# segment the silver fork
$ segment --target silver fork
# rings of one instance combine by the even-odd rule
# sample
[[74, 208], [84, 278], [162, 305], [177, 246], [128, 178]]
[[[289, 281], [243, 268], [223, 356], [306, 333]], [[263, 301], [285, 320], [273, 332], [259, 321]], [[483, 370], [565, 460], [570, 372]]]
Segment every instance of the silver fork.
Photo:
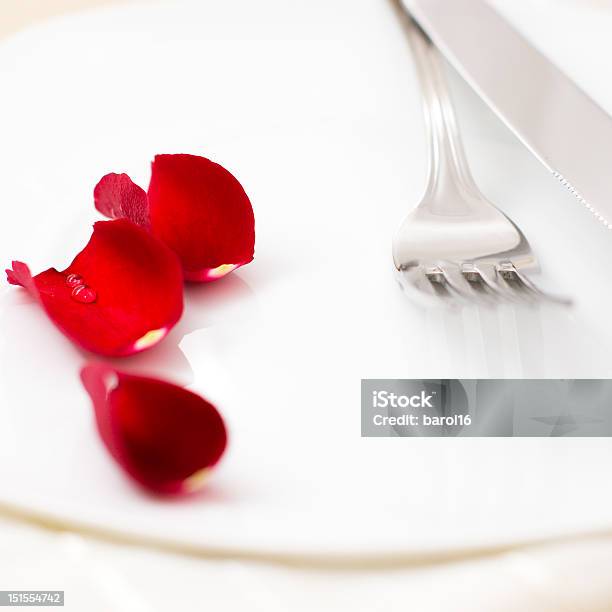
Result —
[[477, 299], [481, 301], [511, 300], [530, 301], [544, 300], [567, 304], [569, 300], [551, 295], [536, 287], [527, 274], [538, 269], [537, 261], [527, 240], [518, 227], [480, 192], [471, 174], [463, 147], [440, 53], [415, 21], [404, 15], [422, 87], [430, 138], [429, 178], [425, 194], [419, 205], [404, 219], [393, 241], [393, 258], [402, 285], [407, 292], [420, 296]]

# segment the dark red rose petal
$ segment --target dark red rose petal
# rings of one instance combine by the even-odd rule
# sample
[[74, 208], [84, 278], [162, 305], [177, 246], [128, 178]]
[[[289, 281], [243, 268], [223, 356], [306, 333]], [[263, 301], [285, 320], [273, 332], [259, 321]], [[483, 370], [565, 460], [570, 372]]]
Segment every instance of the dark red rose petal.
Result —
[[134, 183], [127, 174], [120, 174], [110, 173], [103, 177], [96, 186], [94, 190], [94, 201], [96, 209], [110, 219], [127, 218], [137, 225], [148, 228], [149, 224], [149, 211], [147, 195], [143, 189]]
[[156, 238], [126, 219], [96, 223], [90, 240], [66, 270], [59, 272], [52, 267], [32, 278], [27, 266], [20, 262], [13, 262], [13, 270], [7, 270], [8, 282], [23, 286], [38, 299], [51, 319], [66, 336], [87, 350], [107, 356], [124, 356], [146, 349], [160, 341], [181, 317], [183, 307], [182, 274], [179, 261], [175, 254]]
[[205, 158], [191, 155], [157, 155], [153, 161], [151, 181], [148, 190], [149, 209], [152, 232], [174, 250], [181, 260], [186, 279], [194, 281], [206, 281], [218, 278], [253, 259], [255, 234], [253, 210], [245, 191], [235, 177], [221, 166]]
[[216, 408], [201, 397], [181, 387], [160, 380], [124, 374], [102, 364], [90, 364], [81, 370], [81, 379], [93, 402], [98, 428], [103, 441], [116, 461], [133, 479], [152, 492], [163, 494], [187, 493], [201, 488], [208, 472], [220, 459], [226, 447], [227, 435], [223, 420]]

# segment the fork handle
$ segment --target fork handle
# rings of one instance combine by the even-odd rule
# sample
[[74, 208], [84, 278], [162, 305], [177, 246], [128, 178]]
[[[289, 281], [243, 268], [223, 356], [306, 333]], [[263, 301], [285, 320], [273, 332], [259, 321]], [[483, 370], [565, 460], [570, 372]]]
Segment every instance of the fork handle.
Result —
[[[432, 201], [443, 215], [460, 215], [464, 213], [463, 207], [468, 206], [473, 197], [480, 198], [481, 194], [471, 174], [465, 153], [445, 72], [445, 66], [441, 55], [428, 36], [412, 18], [404, 16], [422, 89], [424, 107], [430, 138], [430, 153], [427, 195], [436, 196], [428, 199], [431, 208]], [[459, 195], [463, 197], [452, 197]]]

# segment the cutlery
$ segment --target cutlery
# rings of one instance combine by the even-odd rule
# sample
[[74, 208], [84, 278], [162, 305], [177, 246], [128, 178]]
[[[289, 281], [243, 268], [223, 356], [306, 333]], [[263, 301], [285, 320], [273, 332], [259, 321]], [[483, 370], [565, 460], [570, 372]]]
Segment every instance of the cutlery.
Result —
[[444, 71], [443, 59], [431, 41], [413, 20], [404, 18], [421, 82], [430, 138], [429, 177], [425, 194], [421, 202], [403, 221], [393, 241], [393, 256], [401, 286], [414, 296], [476, 299], [482, 301], [505, 299], [534, 301], [542, 299], [564, 303], [568, 301], [540, 291], [527, 275], [538, 268], [536, 259], [527, 240], [518, 227], [482, 195], [471, 174], [463, 147]]
[[608, 228], [612, 230], [612, 118], [543, 55], [532, 46], [483, 0], [402, 0], [404, 6], [455, 68], [528, 148], [578, 200]]

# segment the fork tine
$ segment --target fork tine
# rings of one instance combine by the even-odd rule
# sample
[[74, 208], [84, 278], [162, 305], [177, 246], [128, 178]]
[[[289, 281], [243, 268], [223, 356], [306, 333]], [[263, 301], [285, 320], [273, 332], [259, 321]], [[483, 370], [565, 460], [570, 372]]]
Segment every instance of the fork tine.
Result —
[[445, 264], [441, 271], [452, 292], [461, 298], [470, 302], [481, 302], [490, 305], [492, 300], [486, 294], [486, 292], [480, 290], [479, 283], [472, 283], [468, 281], [461, 267], [456, 265]]
[[417, 267], [399, 271], [397, 276], [399, 284], [406, 295], [417, 303], [423, 306], [431, 306], [439, 304], [439, 298], [434, 288], [421, 269]]
[[533, 303], [533, 299], [531, 299], [522, 292], [518, 292], [513, 288], [499, 275], [495, 265], [489, 264], [475, 263], [474, 268], [480, 275], [483, 281], [492, 294], [498, 298], [505, 301]]
[[486, 305], [493, 305], [497, 304], [502, 296], [487, 284], [481, 275], [472, 263], [463, 263], [461, 266], [461, 271], [464, 277], [468, 282], [475, 296]]
[[547, 292], [541, 289], [524, 273], [519, 271], [513, 266], [513, 271], [519, 283], [523, 286], [524, 290], [529, 292], [541, 300], [565, 306], [572, 306], [572, 300], [563, 296], [558, 296]]
[[[523, 273], [519, 272], [511, 262], [501, 262], [500, 267], [505, 273], [500, 274], [498, 267], [492, 264], [476, 264], [475, 267], [480, 274], [487, 285], [500, 296], [513, 301], [520, 301], [533, 304], [540, 300], [567, 306], [571, 305], [571, 300], [563, 297], [553, 295], [540, 289]], [[511, 280], [505, 277], [510, 276]]]

